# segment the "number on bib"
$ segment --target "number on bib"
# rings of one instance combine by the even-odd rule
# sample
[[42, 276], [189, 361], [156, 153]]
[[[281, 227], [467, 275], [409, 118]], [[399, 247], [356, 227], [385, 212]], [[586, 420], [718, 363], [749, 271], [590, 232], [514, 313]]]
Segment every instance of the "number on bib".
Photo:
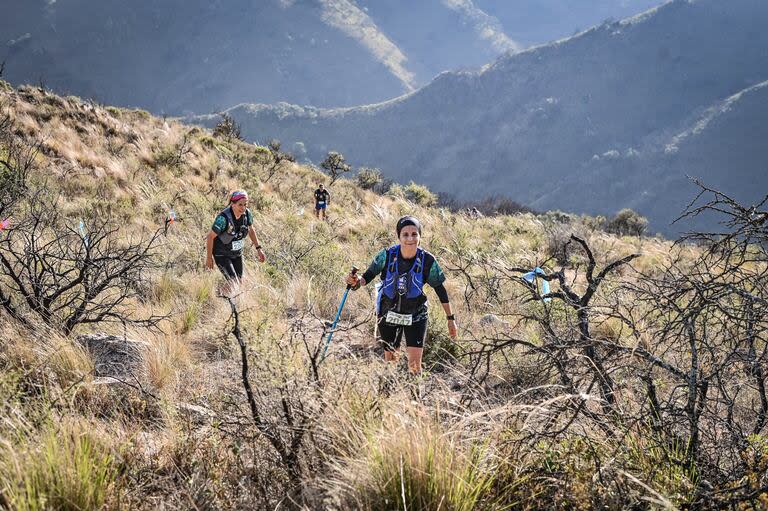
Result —
[[385, 320], [387, 324], [393, 325], [408, 326], [412, 325], [413, 317], [411, 314], [399, 314], [392, 311], [389, 311], [386, 316]]

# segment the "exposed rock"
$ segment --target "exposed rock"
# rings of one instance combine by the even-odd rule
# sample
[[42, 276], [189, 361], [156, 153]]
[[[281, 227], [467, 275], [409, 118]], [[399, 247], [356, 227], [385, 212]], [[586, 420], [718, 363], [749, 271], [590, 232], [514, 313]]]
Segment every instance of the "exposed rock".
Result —
[[215, 416], [214, 412], [208, 408], [203, 406], [181, 402], [176, 404], [177, 411], [181, 417], [194, 424], [205, 424], [210, 422]]
[[505, 327], [510, 326], [508, 322], [504, 321], [494, 314], [485, 314], [479, 321], [479, 325], [486, 327]]
[[96, 377], [109, 377], [124, 378], [140, 373], [144, 353], [149, 346], [147, 342], [105, 334], [86, 334], [77, 337], [77, 341], [88, 351], [94, 362]]

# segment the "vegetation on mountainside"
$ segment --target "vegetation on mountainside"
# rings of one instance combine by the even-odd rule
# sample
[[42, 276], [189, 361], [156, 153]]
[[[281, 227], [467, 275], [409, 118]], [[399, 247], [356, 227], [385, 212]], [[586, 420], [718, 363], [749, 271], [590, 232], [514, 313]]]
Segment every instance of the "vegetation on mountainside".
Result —
[[[328, 222], [315, 221], [310, 210], [314, 186], [327, 177], [316, 170], [274, 157], [280, 147], [266, 148], [130, 110], [111, 108], [26, 87], [0, 94], [5, 119], [0, 135], [3, 187], [0, 278], [0, 507], [15, 509], [295, 508], [316, 509], [546, 509], [732, 507], [759, 505], [768, 499], [766, 363], [768, 214], [763, 204], [746, 209], [720, 192], [706, 189], [689, 216], [719, 210], [726, 222], [722, 235], [696, 236], [677, 244], [654, 238], [606, 233], [601, 220], [555, 213], [476, 217], [423, 205], [396, 193], [380, 195], [342, 178], [336, 181]], [[416, 214], [424, 224], [423, 244], [441, 261], [460, 325], [460, 342], [449, 342], [441, 313], [432, 309], [425, 358], [429, 373], [410, 379], [402, 368], [383, 363], [372, 339], [372, 294], [368, 287], [350, 296], [328, 357], [320, 362], [321, 341], [344, 290], [343, 277], [353, 263], [363, 267], [378, 250], [394, 241], [393, 224], [404, 213]], [[246, 247], [246, 284], [231, 304], [215, 295], [219, 275], [203, 272], [203, 239], [230, 189], [247, 188], [258, 233], [269, 259], [261, 266]], [[143, 247], [140, 271], [122, 273], [115, 287], [96, 285], [112, 269], [90, 269], [97, 246], [107, 259]], [[116, 369], [93, 349], [94, 334], [111, 334], [123, 350], [139, 354]], [[66, 319], [84, 303], [110, 315], [68, 325]], [[537, 266], [546, 271], [531, 281], [522, 277]], [[101, 246], [98, 241], [100, 220], [109, 232]], [[38, 248], [50, 251], [44, 260], [34, 260]]]
[[320, 164], [321, 168], [325, 170], [331, 178], [330, 185], [334, 184], [337, 180], [345, 174], [351, 171], [351, 166], [345, 161], [345, 157], [340, 153], [334, 151], [330, 151], [325, 158]]

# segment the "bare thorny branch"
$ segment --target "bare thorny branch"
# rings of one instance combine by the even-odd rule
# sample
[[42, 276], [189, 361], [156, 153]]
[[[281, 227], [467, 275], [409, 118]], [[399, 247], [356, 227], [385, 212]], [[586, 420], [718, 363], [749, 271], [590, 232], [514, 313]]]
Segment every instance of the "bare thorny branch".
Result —
[[277, 366], [267, 363], [260, 365], [261, 370], [272, 373], [281, 383], [276, 387], [261, 385], [254, 387], [251, 383], [249, 356], [247, 344], [240, 325], [240, 313], [233, 298], [227, 298], [231, 309], [233, 326], [231, 332], [238, 342], [241, 358], [241, 382], [244, 388], [253, 424], [274, 449], [294, 488], [299, 488], [304, 471], [301, 455], [304, 449], [307, 436], [312, 434], [313, 426], [327, 405], [322, 392], [323, 385], [319, 370], [319, 361], [321, 353], [321, 343], [310, 344], [305, 331], [300, 327], [301, 321], [297, 322], [292, 330], [291, 343], [299, 339], [306, 355], [307, 365], [306, 379], [297, 382], [294, 375], [286, 374], [287, 361]]
[[125, 324], [126, 322], [151, 327], [158, 324], [165, 316], [152, 315], [142, 319], [133, 318], [134, 303], [143, 299], [140, 285], [148, 279], [155, 266], [154, 258], [161, 234], [160, 229], [145, 239], [123, 239], [121, 230], [110, 222], [108, 216], [95, 211], [83, 224], [83, 229], [70, 225], [72, 221], [61, 216], [57, 201], [43, 189], [27, 200], [22, 223], [11, 230], [0, 241], [0, 305], [12, 316], [31, 326], [33, 317], [68, 334], [78, 325], [113, 321]]
[[[698, 475], [696, 499], [716, 498], [717, 506], [728, 507], [759, 494], [768, 479], [764, 454], [752, 445], [764, 434], [768, 417], [767, 371], [768, 349], [768, 257], [764, 246], [768, 236], [766, 200], [747, 208], [721, 192], [703, 187], [701, 197], [709, 198], [702, 206], [689, 207], [683, 217], [715, 212], [724, 217], [725, 232], [690, 234], [680, 240], [664, 264], [642, 272], [630, 266], [637, 254], [622, 257], [599, 267], [595, 253], [585, 240], [573, 235], [568, 243], [579, 245], [586, 262], [581, 281], [563, 267], [545, 276], [536, 276], [553, 284], [553, 291], [545, 295], [535, 285], [521, 277], [532, 269], [453, 255], [450, 267], [467, 285], [467, 299], [479, 303], [478, 297], [492, 296], [488, 285], [507, 290], [512, 283], [526, 292], [512, 297], [505, 291], [499, 301], [485, 301], [483, 308], [498, 307], [500, 316], [511, 321], [494, 333], [468, 342], [465, 354], [476, 385], [482, 385], [492, 374], [514, 373], [523, 359], [537, 370], [517, 391], [521, 405], [537, 395], [546, 405], [535, 406], [526, 423], [531, 443], [543, 437], [565, 434], [587, 422], [618, 438], [633, 428], [652, 436], [669, 458], [669, 462]], [[760, 479], [722, 491], [714, 491], [750, 474], [759, 467]], [[624, 265], [631, 269], [630, 278], [612, 279]], [[525, 335], [528, 325], [537, 325], [537, 337]], [[593, 388], [599, 391], [599, 399], [588, 398]], [[685, 242], [692, 241], [703, 247], [697, 251]], [[486, 274], [499, 276], [492, 285]]]

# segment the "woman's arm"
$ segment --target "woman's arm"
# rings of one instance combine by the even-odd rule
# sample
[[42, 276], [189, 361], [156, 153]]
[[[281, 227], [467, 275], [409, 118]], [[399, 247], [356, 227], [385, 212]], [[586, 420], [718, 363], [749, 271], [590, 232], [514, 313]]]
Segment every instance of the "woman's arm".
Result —
[[255, 228], [251, 225], [249, 226], [248, 235], [256, 249], [258, 257], [260, 262], [265, 262], [265, 255], [260, 244], [256, 234]]
[[448, 331], [451, 338], [456, 339], [457, 335], [457, 325], [450, 302], [447, 291], [442, 283], [434, 287], [434, 289], [440, 301], [446, 315], [448, 322]]
[[217, 235], [212, 229], [208, 234], [206, 238], [206, 269], [213, 269], [214, 262], [213, 255], [213, 251], [214, 241]]
[[376, 255], [366, 271], [362, 276], [354, 275], [350, 274], [347, 276], [346, 283], [355, 289], [364, 286], [375, 278], [384, 268], [386, 261], [386, 250], [382, 250]]
[[451, 304], [448, 302], [441, 304], [448, 319], [448, 330], [449, 334], [452, 339], [457, 339], [457, 324], [454, 316], [452, 311]]

